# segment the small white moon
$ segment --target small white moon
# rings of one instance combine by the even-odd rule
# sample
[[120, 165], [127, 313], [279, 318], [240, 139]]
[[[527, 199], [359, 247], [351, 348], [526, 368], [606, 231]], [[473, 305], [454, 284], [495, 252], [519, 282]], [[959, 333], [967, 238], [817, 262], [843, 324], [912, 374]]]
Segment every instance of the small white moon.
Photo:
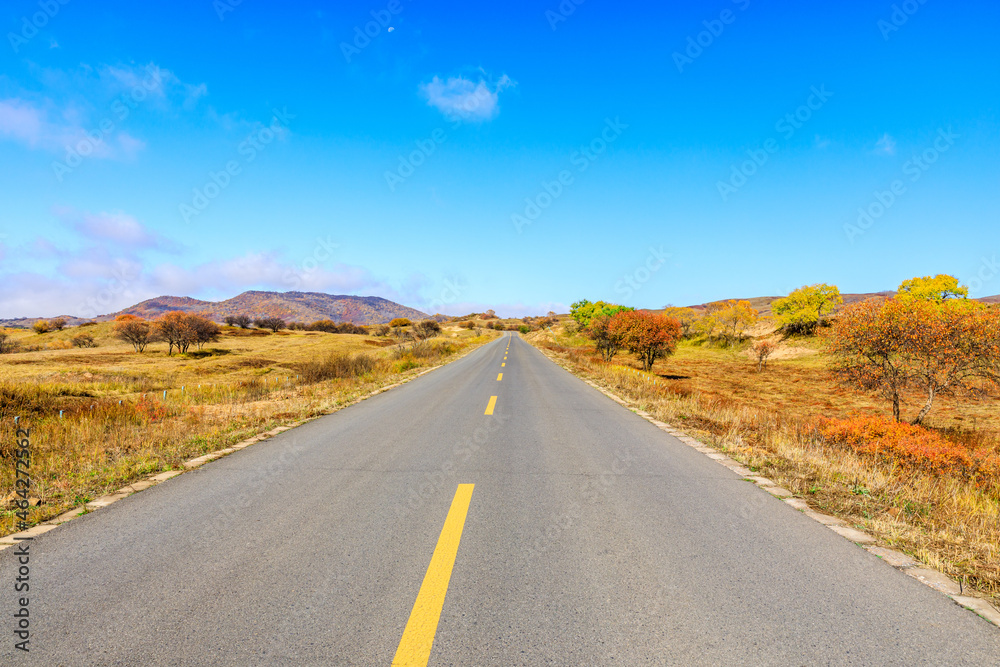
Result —
[[394, 31], [394, 27], [389, 27], [388, 30], [388, 32], [392, 32]]

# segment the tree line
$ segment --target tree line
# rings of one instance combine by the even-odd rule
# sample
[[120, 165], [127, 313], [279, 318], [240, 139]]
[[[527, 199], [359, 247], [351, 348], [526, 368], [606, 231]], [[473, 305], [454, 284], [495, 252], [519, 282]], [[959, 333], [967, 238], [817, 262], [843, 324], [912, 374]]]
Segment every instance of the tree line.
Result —
[[175, 346], [179, 353], [187, 353], [192, 344], [201, 349], [205, 343], [217, 341], [222, 329], [219, 325], [206, 317], [180, 311], [172, 311], [151, 322], [130, 314], [118, 315], [112, 326], [113, 334], [119, 339], [132, 345], [136, 352], [143, 352], [151, 342], [166, 342], [168, 346], [168, 354], [172, 354]]
[[[117, 316], [112, 326], [112, 333], [119, 339], [132, 345], [136, 352], [143, 352], [150, 343], [165, 341], [168, 345], [168, 354], [172, 354], [175, 348], [181, 353], [187, 353], [193, 344], [199, 350], [207, 343], [217, 341], [222, 331], [220, 326], [205, 316], [179, 311], [171, 311], [154, 320], [148, 320], [129, 314]], [[392, 332], [398, 337], [425, 340], [442, 332], [439, 322], [427, 320], [415, 323], [406, 318], [397, 318], [386, 324], [376, 325], [370, 328], [348, 322], [336, 323], [328, 319], [315, 321], [309, 324], [287, 321], [276, 317], [252, 319], [246, 315], [226, 316], [224, 321], [228, 326], [249, 329], [251, 326], [276, 332], [283, 329], [313, 331], [319, 331], [336, 334], [352, 334], [384, 336]]]
[[[991, 305], [968, 299], [968, 290], [953, 276], [941, 274], [904, 280], [893, 297], [877, 296], [845, 307], [839, 288], [825, 283], [803, 286], [771, 304], [773, 320], [782, 336], [815, 336], [822, 330], [830, 329], [823, 337], [825, 351], [832, 357], [831, 371], [841, 383], [856, 390], [877, 395], [890, 403], [895, 420], [902, 421], [905, 400], [915, 392], [924, 396], [911, 423], [922, 424], [940, 395], [977, 398], [1000, 386], [1000, 305]], [[610, 303], [583, 300], [572, 304], [571, 313], [581, 332], [591, 339], [604, 361], [610, 362], [623, 348], [636, 355], [648, 371], [656, 359], [672, 354], [681, 338], [705, 337], [731, 346], [748, 339], [748, 330], [762, 318], [749, 301], [734, 300], [714, 302], [700, 309], [667, 307], [659, 314]], [[761, 371], [778, 344], [763, 337], [750, 347]]]

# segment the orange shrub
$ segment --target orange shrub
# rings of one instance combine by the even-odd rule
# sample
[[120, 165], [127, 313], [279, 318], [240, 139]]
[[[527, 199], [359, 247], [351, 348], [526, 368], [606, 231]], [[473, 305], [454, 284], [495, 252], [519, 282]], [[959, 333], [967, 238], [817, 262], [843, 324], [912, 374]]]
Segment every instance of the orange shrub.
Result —
[[158, 421], [164, 419], [169, 413], [167, 406], [158, 400], [144, 396], [136, 403], [135, 408], [136, 414], [149, 421]]
[[673, 353], [681, 336], [681, 324], [676, 320], [646, 311], [620, 311], [613, 316], [607, 325], [608, 335], [616, 340], [618, 345], [637, 355], [643, 363], [644, 370], [650, 370], [657, 358], [668, 356]]
[[816, 428], [826, 444], [841, 447], [860, 454], [871, 455], [886, 461], [899, 463], [907, 467], [922, 470], [936, 474], [956, 474], [983, 484], [1000, 482], [1000, 459], [992, 452], [981, 450], [970, 450], [947, 440], [937, 433], [918, 426], [877, 416], [856, 416], [849, 419], [820, 418]]

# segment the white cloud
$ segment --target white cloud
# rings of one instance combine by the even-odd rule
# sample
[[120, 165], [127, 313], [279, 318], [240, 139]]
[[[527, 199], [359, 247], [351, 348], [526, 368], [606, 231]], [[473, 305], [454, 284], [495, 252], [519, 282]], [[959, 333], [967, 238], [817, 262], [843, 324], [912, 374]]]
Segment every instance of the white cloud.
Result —
[[188, 109], [193, 108], [197, 101], [208, 94], [207, 86], [204, 82], [196, 85], [182, 82], [175, 73], [151, 62], [143, 66], [132, 64], [111, 66], [105, 65], [100, 67], [99, 76], [112, 93], [128, 95], [140, 89], [145, 90], [150, 97]]
[[[133, 65], [101, 66], [97, 69], [85, 65], [73, 71], [43, 70], [38, 77], [46, 92], [21, 92], [0, 101], [0, 138], [20, 143], [30, 149], [61, 153], [84, 143], [87, 156], [107, 159], [131, 158], [145, 147], [145, 142], [120, 129], [129, 116], [122, 117], [119, 109], [145, 103], [165, 112], [175, 108], [191, 109], [208, 92], [205, 84], [192, 85], [183, 82], [171, 71], [150, 63], [144, 66]], [[106, 99], [104, 106], [90, 103], [96, 99]], [[109, 123], [111, 129], [105, 133], [100, 127]]]
[[[312, 251], [297, 258], [276, 251], [250, 252], [234, 257], [225, 257], [195, 265], [179, 265], [175, 260], [165, 261], [156, 253], [175, 252], [181, 245], [148, 228], [140, 220], [122, 211], [92, 213], [59, 206], [52, 211], [71, 233], [59, 235], [57, 243], [41, 236], [16, 248], [4, 243], [6, 237], [0, 236], [0, 255], [15, 258], [0, 265], [0, 318], [25, 317], [48, 317], [65, 314], [90, 317], [111, 313], [150, 298], [166, 295], [185, 296], [213, 300], [229, 298], [249, 289], [276, 291], [310, 291], [381, 296], [410, 306], [414, 303], [362, 267], [334, 261], [337, 244], [320, 240]], [[410, 292], [417, 283], [408, 280], [402, 291]]]
[[105, 247], [89, 247], [82, 250], [67, 252], [49, 248], [35, 248], [34, 257], [57, 257], [56, 277], [33, 271], [0, 273], [0, 280], [7, 288], [0, 293], [0, 317], [49, 317], [59, 314], [90, 317], [111, 313], [147, 299], [165, 295], [184, 296], [213, 300], [229, 298], [249, 289], [276, 291], [307, 291], [377, 295], [392, 299], [392, 290], [361, 267], [339, 264], [326, 267], [304, 269], [272, 252], [250, 253], [238, 257], [221, 259], [187, 267], [168, 262], [154, 263], [126, 252], [117, 257]]
[[894, 155], [896, 152], [896, 140], [887, 133], [884, 133], [882, 137], [877, 140], [874, 151], [876, 154], [887, 155]]
[[108, 242], [127, 247], [145, 247], [150, 248], [162, 246], [165, 241], [162, 236], [150, 231], [134, 217], [119, 211], [95, 213], [78, 213], [71, 209], [57, 209], [56, 213], [82, 236], [88, 240], [99, 242]]
[[131, 158], [146, 147], [146, 142], [133, 137], [127, 132], [122, 131], [116, 137], [117, 143], [121, 150], [123, 157]]
[[499, 92], [515, 84], [504, 74], [495, 85], [489, 84], [482, 78], [475, 82], [462, 76], [450, 78], [444, 81], [436, 75], [431, 81], [420, 86], [421, 93], [427, 100], [428, 105], [433, 106], [443, 113], [448, 119], [478, 122], [490, 120], [499, 113]]
[[0, 134], [8, 138], [23, 142], [33, 147], [38, 143], [42, 135], [43, 122], [41, 113], [31, 104], [23, 100], [13, 98], [0, 101]]

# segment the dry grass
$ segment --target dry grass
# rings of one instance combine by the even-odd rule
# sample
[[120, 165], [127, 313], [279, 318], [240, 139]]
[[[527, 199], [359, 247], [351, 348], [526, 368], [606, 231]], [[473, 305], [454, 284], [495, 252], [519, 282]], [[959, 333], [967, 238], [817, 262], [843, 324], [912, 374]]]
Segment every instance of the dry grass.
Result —
[[111, 337], [109, 324], [88, 327], [99, 347], [67, 349], [48, 345], [79, 333], [73, 328], [40, 336], [29, 331], [7, 330], [22, 346], [39, 346], [43, 350], [0, 355], [0, 498], [5, 498], [0, 515], [0, 534], [14, 533], [16, 521], [11, 496], [14, 486], [14, 469], [10, 454], [14, 441], [14, 417], [19, 417], [21, 427], [31, 427], [32, 496], [40, 501], [30, 512], [31, 523], [45, 520], [152, 473], [179, 468], [186, 459], [226, 447], [269, 428], [325, 413], [493, 338], [490, 333], [480, 339], [465, 331], [448, 331], [421, 346], [420, 354], [396, 354], [380, 338], [312, 332], [263, 332], [226, 329], [219, 342], [187, 355], [168, 356], [160, 343], [139, 354]]
[[[911, 467], [896, 461], [863, 455], [829, 444], [816, 432], [816, 418], [822, 416], [846, 418], [858, 414], [887, 414], [886, 406], [875, 399], [849, 392], [836, 384], [815, 341], [797, 340], [792, 345], [813, 350], [810, 354], [797, 354], [770, 363], [767, 371], [758, 374], [755, 363], [738, 351], [685, 342], [673, 358], [658, 361], [651, 374], [638, 371], [639, 363], [628, 355], [619, 355], [613, 364], [604, 364], [581, 337], [564, 335], [557, 331], [533, 334], [527, 338], [564, 360], [570, 369], [595, 381], [660, 419], [703, 438], [754, 470], [784, 486], [816, 508], [845, 519], [876, 536], [884, 544], [903, 551], [934, 568], [966, 582], [967, 586], [995, 603], [1000, 602], [1000, 479], [980, 485], [959, 477]], [[930, 425], [951, 441], [981, 453], [1000, 454], [1000, 402], [993, 398], [969, 405], [946, 399], [932, 411]]]

